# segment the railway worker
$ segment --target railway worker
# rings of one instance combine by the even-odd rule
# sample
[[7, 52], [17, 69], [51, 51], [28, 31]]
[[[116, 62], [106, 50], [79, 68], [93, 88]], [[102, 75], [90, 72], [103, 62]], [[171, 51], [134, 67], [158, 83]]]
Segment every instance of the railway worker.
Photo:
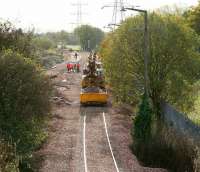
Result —
[[80, 65], [81, 64], [77, 63], [77, 71], [79, 74], [80, 70]]
[[70, 72], [70, 65], [71, 64], [67, 63], [67, 71]]
[[77, 61], [78, 54], [79, 53], [75, 52], [74, 56]]
[[73, 64], [69, 63], [69, 72], [71, 72], [73, 68]]
[[73, 68], [73, 72], [76, 72], [77, 68], [77, 64], [75, 63], [74, 62]]

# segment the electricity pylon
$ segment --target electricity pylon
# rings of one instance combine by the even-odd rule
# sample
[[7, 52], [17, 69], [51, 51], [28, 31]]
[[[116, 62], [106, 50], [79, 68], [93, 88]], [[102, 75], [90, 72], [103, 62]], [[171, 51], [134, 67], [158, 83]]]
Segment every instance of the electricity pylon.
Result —
[[124, 7], [124, 0], [115, 0], [113, 4], [114, 5], [106, 5], [101, 8], [103, 9], [105, 7], [113, 7], [113, 10], [111, 23], [108, 24], [109, 28], [111, 26], [113, 27], [113, 31], [117, 26], [119, 26], [122, 21], [123, 21], [125, 16], [124, 15], [124, 11], [120, 10]]
[[88, 5], [86, 3], [82, 3], [81, 0], [77, 0], [77, 3], [73, 3], [72, 6], [76, 6], [77, 10], [76, 8], [76, 13], [71, 14], [76, 16], [76, 22], [70, 23], [76, 25], [76, 27], [78, 27], [82, 25], [83, 24], [82, 19], [83, 13], [84, 15], [82, 8], [84, 7], [82, 6]]

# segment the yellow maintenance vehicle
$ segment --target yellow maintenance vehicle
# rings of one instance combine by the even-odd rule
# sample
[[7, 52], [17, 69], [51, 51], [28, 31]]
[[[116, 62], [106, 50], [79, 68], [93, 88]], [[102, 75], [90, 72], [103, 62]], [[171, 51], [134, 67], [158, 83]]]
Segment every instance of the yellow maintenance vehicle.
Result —
[[81, 86], [82, 86], [80, 96], [80, 102], [82, 105], [89, 104], [107, 104], [108, 98], [108, 94], [105, 85], [105, 79], [103, 74], [103, 70], [101, 62], [96, 59], [97, 58], [95, 53], [92, 55], [91, 53], [88, 58], [88, 62], [85, 65], [83, 71]]

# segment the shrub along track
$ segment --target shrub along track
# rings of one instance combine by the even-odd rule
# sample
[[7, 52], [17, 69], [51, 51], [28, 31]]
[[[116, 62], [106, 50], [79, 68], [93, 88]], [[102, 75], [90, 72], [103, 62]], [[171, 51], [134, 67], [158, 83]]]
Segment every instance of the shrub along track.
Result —
[[[131, 141], [130, 131], [131, 123], [130, 116], [121, 113], [118, 109], [110, 107], [80, 107], [79, 100], [81, 73], [65, 73], [65, 64], [60, 64], [55, 68], [48, 72], [56, 74], [57, 76], [54, 80], [55, 84], [61, 86], [56, 86], [57, 94], [56, 96], [61, 98], [60, 101], [53, 101], [52, 117], [49, 123], [49, 137], [47, 141], [40, 150], [35, 153], [40, 162], [39, 171], [44, 172], [119, 172], [128, 172], [165, 171], [161, 169], [154, 169], [142, 167], [134, 156], [129, 148]], [[82, 53], [82, 57], [86, 57], [87, 53]]]

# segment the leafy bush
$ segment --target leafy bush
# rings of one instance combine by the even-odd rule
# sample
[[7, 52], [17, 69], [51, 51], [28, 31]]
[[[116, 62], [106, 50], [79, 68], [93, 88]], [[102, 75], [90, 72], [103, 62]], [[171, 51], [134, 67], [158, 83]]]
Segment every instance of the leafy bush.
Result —
[[19, 158], [16, 154], [16, 152], [15, 148], [16, 148], [13, 144], [9, 143], [2, 139], [0, 139], [0, 171], [3, 172], [18, 172], [19, 170]]
[[45, 119], [49, 112], [50, 108], [50, 104], [49, 100], [51, 88], [50, 82], [48, 78], [43, 74], [41, 69], [29, 59], [18, 53], [16, 53], [11, 50], [6, 50], [0, 54], [0, 120], [0, 130], [4, 133], [4, 137], [7, 141], [11, 136], [13, 143], [17, 144], [16, 145], [16, 153], [24, 159], [29, 158], [33, 150], [34, 150], [39, 146], [46, 136], [43, 130], [45, 123]]
[[47, 54], [43, 56], [40, 61], [41, 61], [41, 65], [46, 69], [48, 69], [54, 66], [59, 63], [62, 63], [64, 61], [63, 56], [55, 55]]
[[33, 39], [33, 43], [38, 49], [43, 50], [47, 50], [51, 48], [55, 47], [54, 43], [49, 39], [46, 37], [44, 37], [40, 36], [42, 37], [36, 37]]

